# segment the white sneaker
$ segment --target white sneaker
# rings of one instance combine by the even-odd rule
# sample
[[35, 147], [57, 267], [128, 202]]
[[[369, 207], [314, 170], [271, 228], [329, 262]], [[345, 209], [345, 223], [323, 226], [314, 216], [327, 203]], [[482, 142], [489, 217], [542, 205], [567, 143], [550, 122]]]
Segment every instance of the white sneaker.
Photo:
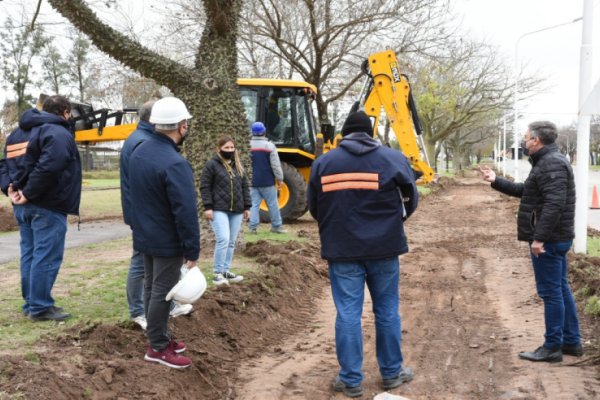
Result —
[[175, 302], [175, 307], [172, 308], [170, 312], [170, 317], [174, 318], [182, 315], [186, 315], [192, 312], [193, 306], [190, 304], [182, 304]]
[[237, 283], [241, 282], [244, 278], [240, 275], [236, 275], [236, 274], [229, 271], [226, 271], [222, 274], [225, 279], [232, 283]]
[[213, 276], [213, 280], [212, 281], [214, 285], [219, 286], [225, 284], [229, 284], [229, 281], [220, 273], [218, 273]]
[[146, 318], [142, 315], [135, 317], [130, 320], [137, 324], [145, 331], [147, 327], [147, 322]]

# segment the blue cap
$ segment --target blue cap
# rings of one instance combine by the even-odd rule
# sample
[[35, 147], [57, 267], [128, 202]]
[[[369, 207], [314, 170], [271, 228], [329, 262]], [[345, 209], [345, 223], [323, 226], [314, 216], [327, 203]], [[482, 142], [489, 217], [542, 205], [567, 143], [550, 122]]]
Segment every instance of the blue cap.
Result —
[[263, 135], [266, 130], [266, 129], [263, 123], [261, 122], [254, 122], [251, 127], [252, 135], [256, 135], [258, 136]]

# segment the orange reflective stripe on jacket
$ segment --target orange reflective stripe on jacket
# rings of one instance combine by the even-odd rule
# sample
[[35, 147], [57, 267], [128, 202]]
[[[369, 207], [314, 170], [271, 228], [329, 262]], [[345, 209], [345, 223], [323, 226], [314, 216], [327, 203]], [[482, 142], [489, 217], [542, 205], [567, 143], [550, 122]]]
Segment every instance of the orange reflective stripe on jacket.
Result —
[[28, 142], [22, 142], [17, 144], [7, 145], [6, 148], [6, 158], [13, 158], [26, 154], [26, 150], [27, 148]]
[[340, 174], [335, 174], [323, 176], [321, 178], [322, 190], [324, 192], [353, 189], [368, 190], [379, 190], [379, 173], [342, 173]]

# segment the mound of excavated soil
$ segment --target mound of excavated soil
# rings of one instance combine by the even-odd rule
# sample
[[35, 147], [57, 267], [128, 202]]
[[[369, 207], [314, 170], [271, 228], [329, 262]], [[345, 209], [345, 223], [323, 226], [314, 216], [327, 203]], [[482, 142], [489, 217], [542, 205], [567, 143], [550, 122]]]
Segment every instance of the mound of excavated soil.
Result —
[[194, 312], [188, 317], [181, 317], [172, 321], [172, 330], [178, 339], [186, 343], [186, 354], [193, 359], [193, 366], [182, 372], [142, 361], [146, 344], [144, 335], [128, 322], [121, 326], [99, 325], [82, 326], [72, 330], [58, 339], [46, 340], [38, 354], [39, 364], [15, 357], [3, 358], [0, 362], [0, 375], [9, 379], [0, 380], [0, 391], [11, 393], [21, 391], [26, 399], [139, 399], [144, 398], [167, 399], [215, 399], [234, 398], [232, 379], [241, 360], [258, 356], [266, 349], [272, 350], [286, 336], [303, 328], [312, 311], [312, 303], [322, 292], [327, 269], [318, 256], [319, 250], [317, 246], [290, 242], [278, 245], [260, 241], [246, 246], [245, 255], [257, 258], [261, 266], [258, 272], [248, 275], [244, 284], [229, 286], [210, 291], [196, 303]]
[[12, 231], [18, 229], [18, 225], [15, 219], [13, 214], [12, 209], [3, 207], [0, 206], [0, 232]]

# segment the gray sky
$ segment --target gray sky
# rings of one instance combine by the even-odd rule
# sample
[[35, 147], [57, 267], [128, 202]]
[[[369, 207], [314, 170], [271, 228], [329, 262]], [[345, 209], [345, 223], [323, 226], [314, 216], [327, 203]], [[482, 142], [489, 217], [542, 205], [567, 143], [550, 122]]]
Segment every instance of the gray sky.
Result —
[[[539, 73], [548, 78], [549, 89], [519, 107], [524, 113], [520, 126], [525, 127], [527, 123], [537, 119], [551, 120], [559, 124], [567, 124], [577, 119], [579, 84], [579, 65], [582, 36], [582, 21], [524, 36], [518, 43], [518, 57], [529, 73]], [[514, 66], [517, 53], [517, 41], [521, 35], [574, 20], [583, 14], [584, 0], [453, 0], [457, 12], [464, 17], [464, 23], [460, 26], [479, 38], [484, 38], [490, 43], [499, 45], [507, 59]], [[593, 70], [592, 85], [600, 78], [600, 0], [594, 0]]]
[[[518, 52], [520, 62], [526, 66], [527, 73], [538, 73], [548, 78], [549, 89], [527, 102], [520, 103], [519, 108], [524, 114], [520, 124], [525, 127], [528, 122], [538, 119], [548, 119], [560, 124], [568, 124], [576, 120], [577, 116], [579, 84], [579, 63], [582, 32], [582, 21], [525, 36], [519, 43]], [[582, 16], [583, 0], [450, 0], [465, 33], [499, 46], [503, 58], [511, 65], [515, 66], [516, 44], [519, 37], [526, 33], [567, 22]], [[143, 20], [155, 16], [150, 7], [157, 4], [156, 0], [124, 0], [119, 3], [131, 17], [130, 21], [136, 21], [135, 31], [143, 30], [153, 24]], [[600, 0], [594, 0], [594, 19], [593, 70], [592, 85], [600, 78]], [[5, 0], [0, 3], [0, 16], [15, 9], [16, 5], [24, 2], [21, 0]], [[115, 23], [128, 24], [127, 18], [122, 15], [115, 17]], [[26, 1], [28, 11], [33, 12], [34, 0]], [[45, 1], [41, 12], [53, 13]], [[0, 89], [0, 104], [4, 102], [5, 93]]]

